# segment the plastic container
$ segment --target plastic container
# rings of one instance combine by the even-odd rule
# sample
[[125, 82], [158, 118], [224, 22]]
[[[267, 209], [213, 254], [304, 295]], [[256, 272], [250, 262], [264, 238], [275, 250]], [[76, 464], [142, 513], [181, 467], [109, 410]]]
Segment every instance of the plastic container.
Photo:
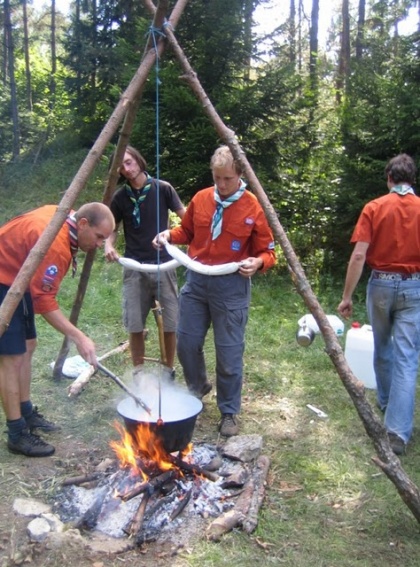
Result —
[[[298, 322], [299, 327], [307, 326], [311, 329], [317, 334], [319, 334], [320, 330], [316, 321], [312, 314], [305, 314]], [[338, 316], [334, 315], [326, 315], [327, 318], [330, 324], [337, 336], [344, 336], [344, 324]]]
[[344, 354], [349, 366], [356, 377], [364, 384], [366, 388], [376, 389], [376, 382], [373, 364], [373, 357], [374, 345], [372, 327], [368, 325], [353, 324], [346, 334], [345, 350]]

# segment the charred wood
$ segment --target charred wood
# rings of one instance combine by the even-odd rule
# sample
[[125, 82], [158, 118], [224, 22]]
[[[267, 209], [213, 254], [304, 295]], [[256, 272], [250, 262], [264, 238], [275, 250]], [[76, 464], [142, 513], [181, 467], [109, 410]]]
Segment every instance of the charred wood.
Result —
[[177, 470], [171, 470], [163, 473], [141, 484], [132, 490], [123, 494], [118, 496], [124, 501], [127, 501], [144, 492], [149, 491], [153, 492], [174, 478], [177, 474]]
[[184, 495], [182, 499], [180, 501], [178, 505], [172, 512], [170, 517], [170, 521], [172, 521], [176, 519], [182, 512], [185, 508], [189, 502], [191, 498], [193, 488], [190, 488]]
[[143, 524], [144, 519], [147, 505], [151, 495], [151, 491], [146, 491], [143, 495], [141, 502], [135, 515], [131, 523], [130, 527], [129, 532], [131, 536], [136, 535], [140, 530]]
[[255, 487], [253, 491], [249, 508], [246, 519], [242, 525], [245, 532], [249, 534], [254, 531], [258, 523], [258, 514], [263, 502], [265, 495], [265, 485], [268, 473], [270, 461], [267, 456], [261, 455], [258, 459], [252, 473], [252, 476]]
[[201, 475], [209, 480], [213, 482], [218, 481], [219, 475], [213, 472], [204, 469], [194, 464], [185, 462], [180, 458], [176, 456], [170, 455], [171, 462], [179, 468], [185, 472], [189, 472], [197, 475]]

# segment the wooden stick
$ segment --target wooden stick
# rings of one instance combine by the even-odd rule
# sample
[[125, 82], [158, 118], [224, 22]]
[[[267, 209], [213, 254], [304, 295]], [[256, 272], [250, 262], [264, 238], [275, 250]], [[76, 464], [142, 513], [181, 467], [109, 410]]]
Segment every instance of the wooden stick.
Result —
[[[74, 396], [79, 394], [88, 382], [95, 372], [97, 370], [91, 365], [81, 372], [81, 373], [72, 383], [68, 388], [68, 397]], [[109, 351], [98, 358], [99, 362], [115, 354], [123, 352], [128, 348], [130, 342], [126, 341], [115, 348]]]
[[96, 480], [100, 477], [102, 473], [97, 472], [95, 473], [94, 473], [83, 475], [72, 477], [68, 477], [67, 479], [63, 480], [61, 484], [62, 486], [79, 485]]
[[185, 508], [189, 502], [191, 497], [193, 488], [191, 487], [184, 495], [182, 499], [179, 502], [177, 506], [172, 512], [170, 516], [170, 521], [172, 521], [176, 519], [182, 512]]
[[130, 491], [118, 496], [125, 502], [144, 492], [148, 491], [152, 491], [157, 489], [176, 476], [176, 470], [169, 470], [153, 478], [146, 481]]
[[147, 504], [153, 491], [149, 490], [143, 494], [142, 499], [135, 515], [131, 523], [129, 531], [130, 536], [136, 535], [140, 530], [142, 526], [144, 519]]
[[249, 534], [254, 531], [258, 523], [258, 514], [263, 502], [265, 495], [265, 484], [268, 473], [270, 461], [268, 457], [262, 454], [258, 459], [255, 467], [252, 472], [252, 477], [255, 485], [246, 519], [242, 524], [244, 531]]

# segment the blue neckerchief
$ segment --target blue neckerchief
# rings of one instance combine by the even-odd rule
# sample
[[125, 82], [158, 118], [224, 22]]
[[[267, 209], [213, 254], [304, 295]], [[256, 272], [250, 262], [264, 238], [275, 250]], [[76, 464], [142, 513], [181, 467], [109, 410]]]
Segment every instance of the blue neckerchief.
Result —
[[401, 185], [397, 185], [393, 186], [390, 190], [390, 193], [396, 193], [403, 196], [407, 194], [415, 194], [413, 189], [410, 185], [406, 184], [399, 184]]
[[215, 212], [213, 216], [211, 229], [212, 235], [212, 240], [215, 240], [221, 234], [222, 228], [223, 213], [224, 209], [228, 207], [235, 202], [240, 199], [244, 192], [246, 187], [246, 183], [242, 180], [239, 188], [233, 195], [222, 201], [218, 192], [217, 185], [214, 186], [214, 198], [216, 202], [216, 208]]
[[141, 223], [140, 214], [140, 207], [141, 203], [145, 200], [150, 189], [153, 180], [145, 171], [147, 178], [146, 183], [139, 193], [141, 193], [136, 197], [131, 187], [127, 183], [125, 186], [126, 191], [128, 195], [134, 206], [133, 213], [134, 218], [133, 223], [135, 228], [139, 227]]

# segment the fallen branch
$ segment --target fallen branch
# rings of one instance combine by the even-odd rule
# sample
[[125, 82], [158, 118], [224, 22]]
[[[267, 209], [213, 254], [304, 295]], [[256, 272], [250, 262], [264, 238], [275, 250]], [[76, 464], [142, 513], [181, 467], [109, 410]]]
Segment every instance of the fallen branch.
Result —
[[[78, 395], [86, 385], [90, 379], [96, 371], [95, 367], [91, 365], [89, 367], [82, 371], [78, 377], [72, 382], [68, 388], [68, 395], [69, 397]], [[98, 358], [99, 362], [115, 354], [123, 352], [128, 348], [130, 342], [126, 341], [115, 348], [109, 351]]]

